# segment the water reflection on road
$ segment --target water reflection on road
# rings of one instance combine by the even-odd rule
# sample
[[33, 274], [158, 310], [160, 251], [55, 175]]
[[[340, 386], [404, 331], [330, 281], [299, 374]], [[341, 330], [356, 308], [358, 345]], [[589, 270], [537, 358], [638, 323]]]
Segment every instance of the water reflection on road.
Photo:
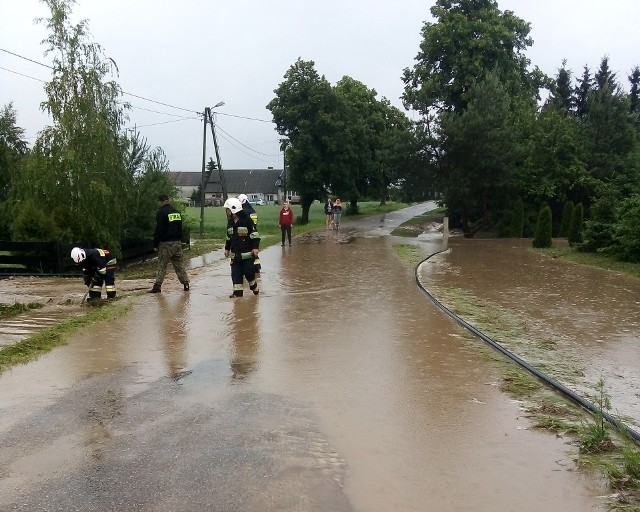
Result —
[[[554, 437], [529, 430], [518, 405], [498, 390], [496, 369], [461, 339], [461, 330], [423, 297], [414, 284], [412, 270], [394, 257], [389, 227], [382, 218], [357, 225], [346, 223], [340, 232], [322, 230], [296, 237], [292, 247], [272, 247], [262, 253], [261, 296], [230, 300], [231, 280], [226, 262], [199, 270], [188, 295], [178, 291], [141, 297], [130, 315], [88, 331], [35, 362], [0, 376], [0, 447], [0, 509], [67, 510], [76, 508], [88, 510], [397, 511], [595, 510], [599, 489], [573, 470], [566, 444]], [[440, 242], [426, 242], [424, 250], [437, 250]]]

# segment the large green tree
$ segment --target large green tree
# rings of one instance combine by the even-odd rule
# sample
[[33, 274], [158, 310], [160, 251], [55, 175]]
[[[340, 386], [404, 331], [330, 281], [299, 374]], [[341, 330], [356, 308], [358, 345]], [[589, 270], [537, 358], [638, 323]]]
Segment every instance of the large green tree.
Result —
[[286, 153], [288, 189], [297, 191], [300, 195], [302, 210], [302, 223], [308, 222], [309, 208], [314, 200], [323, 196], [331, 180], [327, 162], [329, 154], [335, 152], [336, 138], [335, 114], [337, 107], [337, 98], [329, 82], [315, 70], [315, 62], [298, 59], [285, 73], [283, 82], [274, 90], [275, 96], [266, 107], [271, 111], [277, 132], [284, 137], [284, 145]]
[[427, 114], [433, 111], [460, 111], [466, 109], [465, 93], [490, 70], [496, 72], [507, 93], [512, 96], [523, 94], [535, 98], [539, 88], [546, 79], [536, 67], [531, 73], [528, 69], [529, 63], [524, 51], [534, 43], [529, 36], [530, 25], [509, 11], [500, 11], [496, 0], [437, 0], [430, 11], [436, 22], [425, 22], [422, 31], [422, 42], [413, 69], [405, 69], [403, 76], [405, 87], [403, 98], [406, 104], [422, 114]]

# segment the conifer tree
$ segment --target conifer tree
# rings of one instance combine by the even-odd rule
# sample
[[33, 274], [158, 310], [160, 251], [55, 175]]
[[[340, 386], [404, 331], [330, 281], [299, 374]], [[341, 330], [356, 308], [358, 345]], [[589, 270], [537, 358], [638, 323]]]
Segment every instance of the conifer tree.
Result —
[[629, 105], [630, 113], [635, 114], [640, 114], [640, 67], [636, 66], [632, 71], [631, 75], [628, 78], [631, 85], [631, 88], [629, 96]]
[[540, 210], [536, 226], [534, 239], [533, 240], [533, 247], [538, 248], [548, 248], [552, 246], [552, 214], [551, 209], [548, 205], [544, 205]]
[[592, 88], [592, 80], [589, 68], [584, 66], [582, 78], [578, 80], [578, 84], [574, 91], [575, 95], [576, 111], [577, 116], [582, 118], [587, 114], [588, 110], [588, 102], [587, 104], [588, 95]]

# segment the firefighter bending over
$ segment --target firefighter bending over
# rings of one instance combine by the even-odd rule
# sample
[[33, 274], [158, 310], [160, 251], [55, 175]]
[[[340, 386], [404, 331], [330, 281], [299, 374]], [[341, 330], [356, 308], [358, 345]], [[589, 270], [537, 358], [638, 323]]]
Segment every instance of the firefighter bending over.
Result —
[[103, 283], [105, 286], [107, 299], [116, 298], [115, 275], [115, 271], [117, 267], [117, 259], [106, 249], [95, 248], [93, 249], [83, 249], [78, 247], [74, 247], [71, 252], [71, 259], [83, 269], [83, 276], [85, 285], [89, 287], [89, 300], [97, 299], [101, 299]]

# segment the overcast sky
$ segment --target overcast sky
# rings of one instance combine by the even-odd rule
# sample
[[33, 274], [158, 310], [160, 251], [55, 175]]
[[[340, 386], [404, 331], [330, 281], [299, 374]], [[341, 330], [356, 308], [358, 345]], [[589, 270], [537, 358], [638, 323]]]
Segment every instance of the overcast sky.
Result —
[[[287, 71], [298, 58], [315, 61], [317, 71], [333, 84], [347, 74], [401, 107], [403, 68], [412, 67], [419, 49], [421, 29], [425, 21], [432, 21], [429, 10], [434, 2], [421, 0], [244, 0], [80, 0], [73, 8], [73, 24], [87, 18], [92, 41], [101, 44], [106, 55], [116, 61], [120, 72], [117, 79], [134, 109], [130, 113], [130, 127], [136, 126], [151, 146], [163, 147], [173, 171], [200, 171], [202, 159], [202, 122], [196, 113], [223, 100], [225, 105], [216, 109], [217, 132], [223, 169], [282, 167], [282, 156], [270, 112], [265, 108]], [[533, 47], [526, 52], [530, 60], [548, 74], [554, 76], [564, 58], [576, 77], [581, 75], [584, 64], [596, 70], [605, 54], [625, 89], [629, 88], [627, 77], [633, 67], [640, 64], [640, 0], [498, 0], [500, 10], [510, 10], [532, 25]], [[29, 143], [49, 121], [38, 107], [44, 99], [43, 82], [50, 79], [50, 69], [7, 53], [8, 51], [47, 65], [52, 61], [41, 42], [47, 35], [44, 24], [34, 24], [34, 19], [50, 15], [46, 5], [36, 0], [0, 0], [0, 50], [0, 85], [0, 107], [12, 102]], [[207, 158], [214, 155], [209, 135]], [[141, 96], [157, 103], [131, 96]]]

